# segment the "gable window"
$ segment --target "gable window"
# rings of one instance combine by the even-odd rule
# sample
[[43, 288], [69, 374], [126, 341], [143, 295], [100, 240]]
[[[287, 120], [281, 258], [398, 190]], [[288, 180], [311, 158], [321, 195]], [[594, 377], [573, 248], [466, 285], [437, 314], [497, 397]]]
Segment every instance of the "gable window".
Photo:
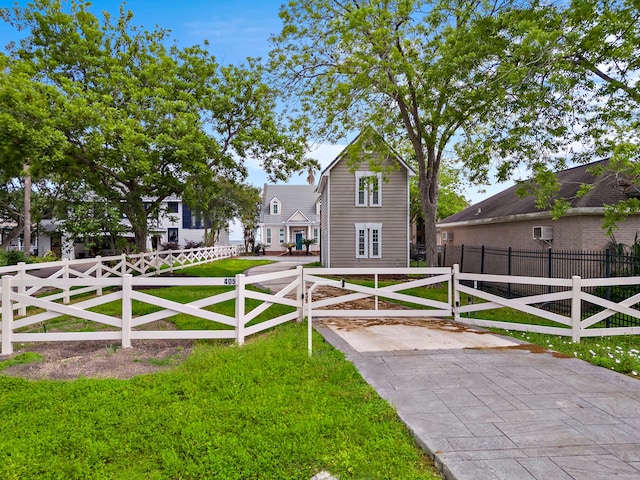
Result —
[[381, 173], [377, 173], [366, 171], [358, 171], [356, 174], [356, 195], [355, 202], [356, 206], [368, 206], [377, 207], [381, 206], [381, 193], [382, 177]]
[[167, 212], [170, 213], [178, 213], [178, 202], [167, 202]]
[[382, 223], [364, 223], [362, 224], [355, 224], [356, 234], [356, 258], [382, 258], [381, 235]]
[[270, 214], [273, 215], [280, 215], [281, 213], [281, 202], [276, 198], [278, 197], [275, 197], [271, 200], [270, 205]]

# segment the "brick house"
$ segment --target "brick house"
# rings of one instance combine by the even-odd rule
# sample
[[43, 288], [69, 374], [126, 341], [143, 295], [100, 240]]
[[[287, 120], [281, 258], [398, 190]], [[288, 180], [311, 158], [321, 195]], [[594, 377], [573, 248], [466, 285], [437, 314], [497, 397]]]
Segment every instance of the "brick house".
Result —
[[[549, 212], [537, 208], [533, 196], [519, 197], [516, 192], [518, 186], [513, 186], [437, 223], [436, 228], [440, 245], [454, 246], [467, 245], [479, 246], [483, 245], [499, 248], [539, 249], [551, 247], [555, 250], [604, 250], [611, 240], [602, 226], [604, 205], [609, 205], [636, 195], [636, 189], [628, 189], [610, 172], [597, 177], [590, 172], [590, 167], [606, 166], [609, 160], [603, 160], [572, 168], [556, 173], [560, 184], [559, 197], [570, 203], [570, 209], [560, 218], [554, 221]], [[631, 244], [640, 228], [640, 215], [633, 215], [619, 225], [619, 229], [613, 233], [617, 243]], [[593, 188], [585, 196], [577, 197], [581, 184], [594, 184]]]

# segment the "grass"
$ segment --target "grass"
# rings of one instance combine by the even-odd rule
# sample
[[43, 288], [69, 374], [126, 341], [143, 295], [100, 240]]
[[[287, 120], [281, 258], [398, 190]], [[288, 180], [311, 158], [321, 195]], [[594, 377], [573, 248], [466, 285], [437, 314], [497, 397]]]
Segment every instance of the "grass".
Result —
[[[439, 479], [429, 460], [419, 449], [388, 403], [379, 398], [341, 354], [325, 343], [311, 359], [306, 354], [305, 325], [287, 324], [252, 340], [242, 347], [200, 344], [183, 364], [168, 372], [138, 377], [126, 381], [83, 379], [69, 382], [29, 381], [0, 375], [0, 407], [4, 419], [0, 426], [0, 479], [41, 478], [90, 479], [124, 478], [131, 479], [181, 479], [210, 478], [233, 479], [308, 479], [323, 469], [342, 479]], [[315, 344], [323, 341], [316, 333]]]
[[[430, 459], [421, 451], [390, 405], [366, 384], [353, 365], [314, 332], [315, 354], [309, 359], [306, 348], [306, 324], [289, 323], [249, 339], [242, 348], [223, 342], [199, 342], [189, 357], [171, 371], [136, 377], [130, 380], [82, 379], [71, 381], [29, 381], [0, 374], [0, 475], [3, 480], [30, 478], [53, 479], [198, 479], [202, 478], [239, 479], [307, 479], [324, 470], [341, 479], [440, 479]], [[226, 276], [247, 263], [226, 267], [222, 261], [194, 269], [222, 272]], [[0, 370], [12, 362], [22, 363], [38, 359], [18, 356], [0, 363]], [[174, 293], [179, 296], [187, 293], [179, 287]], [[172, 289], [160, 289], [163, 295]]]

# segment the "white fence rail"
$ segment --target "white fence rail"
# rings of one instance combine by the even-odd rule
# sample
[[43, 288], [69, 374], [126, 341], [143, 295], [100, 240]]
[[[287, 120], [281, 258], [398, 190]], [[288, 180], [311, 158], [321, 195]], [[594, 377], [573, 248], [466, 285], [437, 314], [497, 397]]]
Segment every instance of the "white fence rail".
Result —
[[[127, 274], [146, 276], [156, 275], [225, 258], [238, 256], [238, 248], [234, 246], [223, 246], [221, 247], [204, 247], [192, 249], [156, 251], [138, 254], [103, 257], [99, 256], [91, 259], [65, 260], [43, 263], [27, 264], [23, 263], [13, 266], [0, 267], [0, 276], [10, 275], [23, 279], [35, 281], [22, 283], [18, 288], [19, 293], [29, 296], [34, 296], [47, 290], [61, 290], [47, 295], [50, 300], [62, 299], [66, 305], [70, 302], [71, 297], [92, 292], [102, 295], [102, 287], [95, 283], [90, 283], [72, 290], [62, 282], [53, 282], [45, 286], [39, 286], [35, 279], [62, 280], [74, 278], [98, 278], [121, 277]], [[18, 302], [13, 305], [20, 315], [26, 315], [26, 304]], [[3, 292], [0, 286], [0, 299]]]
[[[304, 273], [305, 290], [309, 291], [306, 308], [307, 317], [311, 319], [314, 315], [325, 317], [359, 317], [364, 318], [395, 317], [439, 317], [452, 315], [451, 301], [452, 295], [451, 283], [452, 273], [450, 268], [375, 268], [343, 269], [305, 268]], [[447, 283], [449, 294], [447, 303], [401, 292], [409, 289], [425, 287]], [[332, 287], [346, 293], [341, 295], [335, 294], [327, 298], [313, 300], [313, 293], [319, 286]], [[348, 306], [349, 302], [371, 298], [373, 308], [363, 309], [332, 309], [341, 304]], [[389, 304], [381, 309], [379, 300], [381, 298], [411, 304], [411, 308], [391, 308]], [[367, 279], [373, 282], [373, 286], [365, 286], [356, 280]], [[394, 278], [394, 282], [390, 284], [380, 279], [389, 276]], [[348, 281], [350, 277], [354, 280]]]
[[[640, 302], [640, 294], [634, 295], [618, 303], [598, 297], [584, 290], [596, 287], [619, 286], [640, 286], [640, 277], [622, 277], [586, 279], [577, 276], [565, 279], [460, 273], [456, 264], [453, 268], [454, 300], [454, 318], [457, 322], [485, 327], [519, 331], [525, 331], [572, 337], [572, 341], [579, 342], [582, 337], [629, 335], [640, 334], [640, 327], [622, 327], [590, 328], [594, 325], [618, 313], [640, 320], [640, 310], [631, 307]], [[561, 291], [511, 299], [463, 285], [463, 281], [472, 282], [490, 282], [496, 284], [524, 284], [555, 288]], [[474, 318], [470, 314], [502, 308], [511, 308], [552, 322], [556, 325], [541, 325], [537, 322], [529, 324]], [[563, 300], [570, 302], [570, 315], [563, 315], [535, 306]], [[583, 301], [602, 307], [600, 312], [588, 316], [584, 313]], [[461, 294], [467, 294], [470, 298], [483, 300], [480, 304], [475, 302], [465, 305], [461, 305]]]
[[[617, 303], [598, 297], [588, 292], [595, 287], [640, 286], [640, 277], [596, 279], [556, 279], [459, 273], [458, 268], [346, 269], [303, 268], [247, 277], [242, 275], [226, 278], [205, 278], [147, 277], [159, 270], [147, 268], [151, 261], [135, 258], [113, 257], [119, 261], [109, 266], [97, 261], [86, 269], [73, 268], [77, 263], [56, 261], [51, 275], [41, 278], [23, 272], [3, 276], [1, 288], [2, 314], [0, 328], [2, 355], [11, 353], [15, 342], [87, 340], [120, 341], [125, 348], [138, 339], [172, 339], [227, 338], [242, 344], [246, 337], [285, 322], [308, 318], [310, 336], [313, 318], [322, 317], [376, 318], [410, 317], [428, 319], [434, 317], [451, 317], [462, 323], [488, 327], [571, 336], [574, 341], [589, 336], [640, 334], [640, 327], [595, 328], [596, 324], [619, 312], [640, 320], [640, 310], [633, 307], [640, 302], [640, 293]], [[164, 299], [140, 289], [179, 286], [226, 286], [230, 289], [187, 303]], [[539, 285], [546, 291], [550, 286], [560, 291], [517, 298], [508, 298], [467, 286], [475, 282]], [[98, 325], [94, 332], [47, 332], [47, 322], [64, 315], [84, 320]], [[152, 323], [180, 314], [202, 319], [209, 328], [200, 330], [159, 330]], [[174, 252], [155, 262], [169, 269], [211, 261], [203, 252]], [[482, 311], [511, 308], [537, 317], [529, 324], [477, 318]], [[422, 298], [420, 289], [446, 285], [447, 302]], [[567, 316], [541, 308], [537, 305], [559, 301], [569, 302], [571, 309]], [[234, 302], [234, 315], [217, 313], [210, 308], [223, 302]], [[133, 301], [161, 308], [153, 313], [134, 314]], [[98, 313], [94, 308], [112, 302], [119, 302], [117, 314]], [[248, 286], [277, 282], [282, 287], [272, 294]], [[69, 298], [77, 292], [98, 292], [95, 297], [70, 304]], [[599, 313], [586, 315], [581, 307], [585, 301], [602, 307]], [[290, 307], [291, 311], [281, 315], [270, 314], [266, 311], [275, 304]], [[36, 297], [35, 293], [54, 288], [57, 293]], [[350, 307], [350, 301], [367, 301], [357, 309]], [[460, 301], [463, 294], [475, 300], [465, 305]], [[218, 258], [234, 253], [217, 251], [213, 254]], [[539, 325], [541, 317], [552, 325]], [[116, 291], [101, 295], [106, 288]], [[35, 310], [27, 316], [27, 308]]]
[[[301, 269], [249, 277], [242, 274], [227, 278], [173, 277], [151, 278], [126, 274], [122, 277], [100, 278], [37, 279], [2, 276], [2, 289], [1, 354], [12, 354], [14, 343], [49, 341], [84, 341], [88, 340], [119, 341], [123, 347], [131, 347], [131, 340], [150, 339], [233, 339], [240, 344], [244, 343], [245, 337], [288, 321], [300, 319], [299, 313], [302, 309], [302, 298], [297, 295], [302, 276]], [[27, 285], [43, 288], [55, 284], [57, 288], [85, 288], [89, 282], [95, 288], [115, 288], [115, 292], [67, 305], [56, 301], [49, 296], [37, 298], [21, 292]], [[220, 292], [186, 303], [165, 299], [142, 290], [170, 286], [209, 287], [228, 287]], [[46, 331], [46, 322], [66, 315], [92, 323], [97, 331], [85, 332], [58, 332]], [[209, 328], [197, 330], [178, 330], [154, 329], [154, 323], [181, 314], [203, 320]], [[245, 286], [276, 278], [290, 283], [275, 295], [250, 290]], [[271, 306], [277, 304], [292, 307], [292, 312], [258, 321], [258, 317]], [[20, 318], [15, 318], [13, 305], [17, 303], [37, 308], [43, 311]], [[235, 301], [234, 316], [227, 315], [208, 309], [226, 301]], [[95, 312], [95, 308], [115, 301], [118, 313], [114, 315]], [[134, 315], [133, 301], [139, 306], [150, 305], [161, 308], [151, 313]], [[285, 295], [294, 290], [296, 294], [292, 299]], [[262, 302], [252, 307], [251, 298]]]

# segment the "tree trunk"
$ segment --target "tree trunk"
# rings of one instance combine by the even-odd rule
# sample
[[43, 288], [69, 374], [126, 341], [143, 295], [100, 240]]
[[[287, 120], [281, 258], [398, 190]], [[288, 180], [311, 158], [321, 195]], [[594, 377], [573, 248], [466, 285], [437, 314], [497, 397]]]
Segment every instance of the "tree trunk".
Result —
[[439, 163], [434, 148], [427, 146], [426, 152], [422, 152], [422, 161], [418, 160], [419, 172], [419, 186], [421, 205], [424, 217], [425, 260], [427, 265], [432, 267], [437, 266], [437, 239], [435, 226], [437, 215], [438, 183], [438, 175]]
[[0, 250], [6, 250], [13, 240], [19, 237], [23, 232], [24, 224], [20, 221], [17, 226], [4, 236], [2, 244], [0, 244]]
[[148, 234], [147, 229], [138, 225], [132, 225], [134, 236], [134, 241], [137, 253], [142, 253], [146, 252], [147, 248], [147, 240]]
[[25, 172], [24, 183], [24, 209], [23, 216], [24, 220], [23, 245], [23, 249], [25, 256], [30, 257], [31, 235], [31, 202], [32, 184], [29, 169], [29, 164], [25, 164], [24, 167]]

